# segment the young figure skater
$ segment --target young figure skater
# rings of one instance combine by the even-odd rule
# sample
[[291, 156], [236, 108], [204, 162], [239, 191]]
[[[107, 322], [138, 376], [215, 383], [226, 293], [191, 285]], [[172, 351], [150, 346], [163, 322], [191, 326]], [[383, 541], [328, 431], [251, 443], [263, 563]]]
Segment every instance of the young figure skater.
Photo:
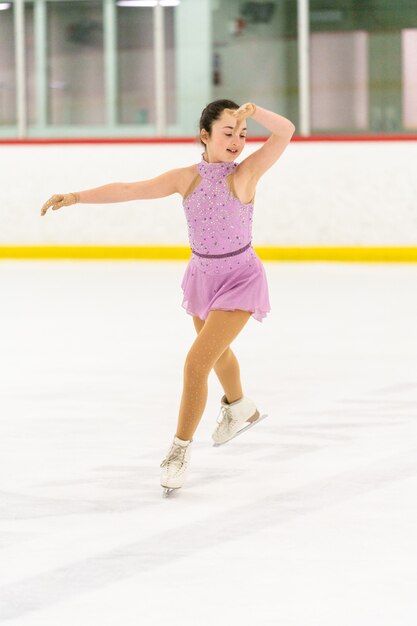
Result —
[[[193, 318], [197, 336], [187, 355], [184, 367], [184, 380], [176, 433], [170, 449], [162, 464], [161, 484], [165, 495], [183, 486], [189, 465], [193, 437], [205, 408], [208, 392], [208, 376], [213, 367], [224, 391], [219, 415], [213, 435], [214, 445], [221, 445], [261, 420], [255, 402], [243, 395], [238, 362], [230, 347], [251, 316], [260, 322], [270, 310], [268, 286], [264, 267], [251, 245], [253, 204], [256, 186], [260, 178], [277, 160], [288, 145], [295, 130], [294, 123], [282, 116], [249, 102], [241, 106], [230, 100], [217, 100], [207, 105], [200, 118], [200, 140], [205, 148], [200, 163], [168, 171], [155, 178], [133, 183], [112, 183], [88, 190], [52, 196], [42, 207], [41, 214], [77, 203], [108, 203], [165, 197], [178, 192], [182, 196], [192, 254], [181, 283], [184, 294], [182, 305]], [[238, 164], [234, 162], [245, 146], [246, 120], [250, 116], [272, 133], [261, 147]]]

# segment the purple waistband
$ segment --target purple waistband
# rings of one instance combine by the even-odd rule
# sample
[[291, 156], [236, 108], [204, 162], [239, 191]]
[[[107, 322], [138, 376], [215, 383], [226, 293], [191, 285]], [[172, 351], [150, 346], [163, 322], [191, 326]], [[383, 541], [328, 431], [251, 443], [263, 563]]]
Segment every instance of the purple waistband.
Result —
[[243, 252], [248, 249], [251, 245], [250, 241], [247, 245], [240, 249], [235, 251], [219, 255], [213, 255], [201, 254], [193, 250], [192, 249], [192, 253], [193, 253], [200, 257], [207, 258], [223, 258], [237, 255]]

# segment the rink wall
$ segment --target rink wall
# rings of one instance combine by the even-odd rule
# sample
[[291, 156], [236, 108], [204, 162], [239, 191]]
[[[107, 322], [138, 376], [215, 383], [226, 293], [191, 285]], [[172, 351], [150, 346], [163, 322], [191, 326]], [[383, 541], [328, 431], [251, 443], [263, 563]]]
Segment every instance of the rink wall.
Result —
[[[40, 207], [53, 194], [91, 188], [111, 182], [131, 181], [152, 178], [167, 170], [199, 162], [202, 148], [193, 141], [185, 140], [128, 142], [124, 140], [95, 142], [56, 141], [52, 142], [0, 142], [0, 167], [3, 174], [0, 189], [1, 224], [0, 235], [0, 258], [186, 258], [190, 256], [186, 222], [179, 194], [162, 199], [102, 205], [76, 205], [40, 216]], [[294, 138], [283, 155], [259, 182], [255, 202], [253, 233], [253, 245], [263, 259], [417, 260], [417, 140], [318, 140], [308, 141]], [[261, 141], [249, 141], [239, 160], [260, 147]]]

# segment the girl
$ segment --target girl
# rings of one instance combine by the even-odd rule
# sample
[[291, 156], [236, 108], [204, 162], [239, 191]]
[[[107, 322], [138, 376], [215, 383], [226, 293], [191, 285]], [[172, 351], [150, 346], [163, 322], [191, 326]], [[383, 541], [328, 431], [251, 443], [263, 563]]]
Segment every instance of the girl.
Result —
[[[242, 393], [239, 365], [230, 345], [252, 316], [260, 322], [270, 310], [268, 287], [264, 267], [251, 244], [253, 205], [256, 186], [260, 178], [277, 160], [288, 145], [295, 130], [294, 124], [283, 116], [251, 103], [240, 106], [231, 100], [216, 100], [205, 107], [200, 118], [200, 139], [204, 147], [200, 163], [172, 170], [152, 179], [131, 183], [113, 183], [80, 192], [52, 196], [42, 207], [41, 216], [50, 208], [54, 210], [77, 203], [107, 203], [164, 197], [176, 193], [182, 195], [192, 253], [181, 283], [184, 294], [182, 305], [193, 318], [197, 336], [187, 355], [184, 367], [184, 382], [176, 433], [170, 449], [162, 464], [161, 485], [166, 495], [184, 484], [189, 463], [193, 436], [206, 406], [209, 374], [213, 367], [225, 393], [221, 400], [221, 409], [213, 436], [216, 446], [224, 443], [261, 419], [255, 403]], [[238, 164], [234, 162], [245, 146], [246, 120], [250, 116], [272, 133], [263, 146]]]

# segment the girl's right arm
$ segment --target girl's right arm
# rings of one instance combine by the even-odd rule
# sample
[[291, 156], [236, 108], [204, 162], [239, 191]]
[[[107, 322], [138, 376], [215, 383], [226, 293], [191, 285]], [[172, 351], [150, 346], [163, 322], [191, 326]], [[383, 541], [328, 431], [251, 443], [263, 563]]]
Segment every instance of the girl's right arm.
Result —
[[41, 210], [41, 215], [44, 215], [50, 207], [54, 210], [77, 203], [109, 203], [124, 202], [133, 200], [161, 198], [179, 192], [180, 181], [182, 172], [184, 168], [177, 168], [169, 171], [157, 177], [142, 181], [130, 183], [111, 183], [95, 188], [87, 190], [65, 194], [57, 194], [51, 197], [43, 206]]

